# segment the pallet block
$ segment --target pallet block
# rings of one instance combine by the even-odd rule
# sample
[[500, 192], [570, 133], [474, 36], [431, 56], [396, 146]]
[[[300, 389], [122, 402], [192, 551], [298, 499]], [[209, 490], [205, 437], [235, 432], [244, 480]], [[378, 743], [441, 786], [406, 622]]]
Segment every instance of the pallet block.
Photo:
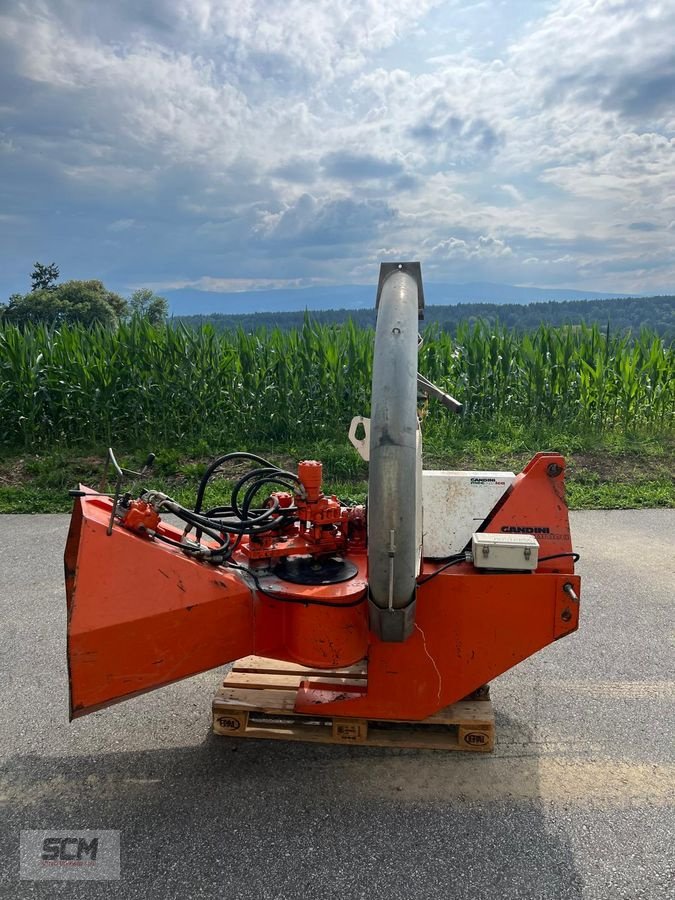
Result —
[[494, 715], [488, 691], [483, 690], [472, 698], [450, 705], [422, 722], [397, 722], [298, 714], [294, 710], [296, 694], [302, 680], [315, 680], [338, 685], [363, 684], [367, 677], [366, 666], [361, 664], [330, 671], [309, 668], [291, 663], [251, 656], [237, 661], [216, 693], [212, 703], [214, 733], [232, 738], [249, 738], [369, 746], [490, 752], [494, 747]]

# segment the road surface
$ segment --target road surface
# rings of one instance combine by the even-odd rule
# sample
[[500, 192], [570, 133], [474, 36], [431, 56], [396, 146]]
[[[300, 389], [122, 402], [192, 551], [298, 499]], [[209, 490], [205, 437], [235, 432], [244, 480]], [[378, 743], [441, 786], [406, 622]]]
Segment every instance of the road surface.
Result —
[[[219, 673], [211, 672], [68, 724], [62, 553], [67, 527], [65, 516], [0, 516], [0, 562], [2, 726], [0, 730], [0, 897], [151, 898], [263, 898], [369, 898], [448, 898], [658, 900], [675, 896], [673, 828], [675, 824], [675, 616], [675, 510], [572, 513], [573, 532], [583, 580], [582, 628], [494, 682], [492, 693], [498, 719], [497, 750], [492, 756], [217, 739], [209, 735], [209, 705]], [[35, 882], [18, 879], [20, 829], [115, 829], [121, 832], [122, 866], [119, 882]]]

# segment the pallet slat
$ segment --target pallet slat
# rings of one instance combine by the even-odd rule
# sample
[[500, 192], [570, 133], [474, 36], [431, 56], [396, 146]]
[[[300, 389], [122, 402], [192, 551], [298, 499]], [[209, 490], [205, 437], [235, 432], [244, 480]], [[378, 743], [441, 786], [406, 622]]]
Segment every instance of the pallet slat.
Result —
[[364, 682], [365, 667], [353, 667], [327, 672], [283, 662], [255, 657], [248, 657], [235, 663], [213, 700], [213, 729], [216, 734], [230, 737], [389, 747], [490, 752], [494, 745], [494, 716], [491, 702], [488, 698], [463, 701], [447, 707], [422, 722], [396, 722], [297, 714], [294, 710], [297, 689], [302, 681], [317, 678], [339, 684]]
[[247, 656], [232, 664], [232, 672], [246, 672], [273, 675], [294, 675], [300, 677], [318, 676], [342, 677], [360, 679], [367, 679], [367, 666], [363, 662], [350, 666], [327, 670], [308, 667], [293, 663], [255, 656]]
[[[311, 681], [314, 676], [286, 674], [282, 675], [276, 674], [262, 674], [255, 672], [232, 671], [226, 677], [224, 684], [227, 688], [256, 689], [293, 689], [297, 690], [302, 680], [307, 679]], [[322, 682], [334, 684], [338, 687], [342, 685], [356, 685], [363, 684], [363, 681], [350, 677], [339, 677], [331, 675], [322, 677]]]

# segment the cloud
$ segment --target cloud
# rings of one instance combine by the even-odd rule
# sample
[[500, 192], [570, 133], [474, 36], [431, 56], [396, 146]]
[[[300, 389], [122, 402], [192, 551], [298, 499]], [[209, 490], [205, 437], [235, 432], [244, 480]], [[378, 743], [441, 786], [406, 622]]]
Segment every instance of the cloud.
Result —
[[473, 242], [452, 237], [440, 242], [430, 249], [431, 256], [448, 258], [457, 257], [465, 260], [470, 259], [508, 256], [512, 254], [511, 248], [502, 240], [486, 235], [481, 235]]
[[652, 222], [640, 221], [642, 222], [631, 222], [628, 226], [629, 229], [635, 231], [650, 232], [655, 231], [659, 229], [658, 225]]
[[309, 194], [302, 194], [297, 201], [278, 212], [264, 212], [256, 234], [267, 241], [300, 243], [305, 246], [325, 245], [337, 247], [346, 244], [352, 245], [364, 240], [371, 240], [385, 223], [393, 221], [397, 213], [384, 201], [358, 201], [348, 197], [336, 198], [317, 198]]
[[135, 225], [135, 219], [131, 218], [127, 218], [125, 219], [118, 219], [108, 225], [108, 230], [114, 232], [118, 232], [125, 231], [131, 228]]
[[226, 51], [234, 61], [251, 60], [266, 76], [286, 78], [303, 73], [331, 81], [337, 76], [350, 73], [362, 66], [370, 55], [397, 42], [405, 31], [435, 6], [439, 5], [439, 0], [244, 0], [235, 4], [230, 0], [199, 0], [184, 3], [181, 8], [183, 19], [200, 37]]
[[403, 166], [400, 161], [383, 159], [367, 153], [362, 154], [346, 151], [337, 151], [328, 154], [322, 158], [321, 162], [324, 172], [330, 177], [350, 182], [377, 179], [388, 179], [403, 173]]
[[502, 184], [498, 188], [509, 197], [513, 201], [519, 204], [524, 204], [524, 197], [522, 193], [518, 188], [511, 184]]
[[138, 287], [149, 288], [155, 291], [164, 291], [181, 289], [190, 287], [204, 292], [223, 293], [237, 293], [255, 291], [283, 289], [295, 289], [309, 287], [320, 284], [322, 279], [297, 278], [293, 279], [273, 278], [266, 279], [252, 278], [222, 278], [205, 276], [198, 279], [162, 282], [139, 283]]
[[672, 109], [672, 89], [675, 77], [675, 57], [672, 46], [672, 35], [675, 24], [675, 7], [668, 3], [639, 4], [630, 0], [562, 0], [511, 53], [513, 62], [525, 75], [537, 71], [541, 81], [532, 85], [552, 105], [559, 105], [562, 100], [572, 99], [576, 104], [614, 111], [641, 120]]
[[650, 59], [651, 69], [627, 73], [612, 85], [603, 101], [605, 108], [617, 110], [626, 117], [640, 120], [647, 116], [673, 115], [673, 99], [675, 95], [675, 55], [666, 58]]
[[674, 287], [675, 271], [667, 241], [675, 218], [675, 57], [672, 50], [675, 10], [672, 3], [639, 4], [628, 0], [570, 0], [504, 6], [496, 0], [476, 5], [426, 0], [126, 0], [113, 4], [85, 4], [64, 0], [27, 0], [5, 7], [0, 20], [0, 95], [3, 208], [0, 264], [7, 277], [6, 293], [22, 285], [35, 257], [56, 258], [65, 274], [106, 277], [118, 289], [137, 283], [194, 284], [353, 280], [371, 276], [380, 257], [420, 257], [436, 278], [469, 280], [487, 274], [496, 280], [560, 282], [622, 291]]
[[316, 161], [311, 159], [291, 156], [286, 161], [272, 169], [270, 174], [276, 177], [284, 179], [288, 181], [300, 184], [310, 184], [316, 179], [318, 172], [318, 165]]
[[442, 111], [436, 108], [431, 115], [422, 118], [410, 128], [409, 133], [413, 138], [425, 144], [448, 147], [449, 152], [467, 150], [478, 152], [488, 152], [496, 146], [499, 140], [498, 135], [490, 124], [481, 118], [473, 119], [464, 119], [460, 116], [452, 113], [447, 108]]

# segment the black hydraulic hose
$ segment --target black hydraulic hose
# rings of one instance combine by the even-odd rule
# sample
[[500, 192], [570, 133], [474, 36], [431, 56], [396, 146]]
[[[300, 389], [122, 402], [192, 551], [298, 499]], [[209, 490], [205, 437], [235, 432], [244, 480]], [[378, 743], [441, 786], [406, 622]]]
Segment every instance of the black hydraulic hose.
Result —
[[[183, 510], [180, 517], [189, 522], [192, 526], [205, 531], [209, 528], [216, 528], [226, 534], [239, 535], [257, 535], [278, 529], [282, 523], [283, 515], [271, 520], [266, 519], [260, 523], [258, 519], [245, 521], [240, 524], [216, 519], [207, 519], [201, 516], [190, 515], [190, 511]], [[272, 507], [273, 513], [276, 508]]]
[[[199, 516], [195, 517], [193, 513], [174, 501], [169, 501], [164, 504], [169, 511], [188, 524], [193, 526], [197, 524], [200, 526], [201, 532], [207, 534], [221, 544], [227, 543], [220, 532], [214, 530], [214, 526], [221, 528], [217, 520], [212, 520]], [[184, 536], [189, 532], [184, 532]]]
[[191, 546], [176, 540], [160, 533], [150, 531], [150, 536], [180, 550], [186, 554], [192, 556], [206, 557], [213, 559], [219, 563], [228, 561], [233, 549], [224, 544], [217, 548], [205, 548], [200, 545]]
[[[249, 521], [250, 506], [255, 496], [262, 487], [266, 484], [270, 484], [275, 485], [279, 484], [278, 480], [274, 478], [263, 478], [255, 482], [247, 489], [243, 502], [241, 511], [243, 519]], [[297, 511], [297, 507], [294, 504], [293, 506], [280, 508], [280, 512], [286, 517], [294, 515]], [[285, 486], [291, 486], [281, 483]]]
[[542, 563], [542, 562], [560, 558], [572, 558], [574, 563], [578, 562], [580, 558], [580, 554], [573, 552], [564, 552], [546, 556], [538, 558], [538, 563]]
[[429, 581], [449, 568], [466, 561], [466, 555], [462, 553], [449, 558], [443, 565], [432, 573], [424, 577], [417, 580], [418, 587], [425, 584]]
[[150, 536], [154, 539], [156, 539], [175, 547], [184, 551], [187, 549], [185, 545], [178, 541], [165, 535], [163, 535], [158, 532], [154, 531], [155, 532], [150, 532]]
[[[254, 537], [285, 527], [297, 519], [297, 505], [281, 508], [277, 497], [272, 497], [272, 502], [262, 508], [253, 506], [256, 496], [262, 488], [269, 485], [284, 489], [292, 494], [304, 495], [305, 491], [303, 484], [295, 473], [285, 470], [258, 455], [243, 450], [222, 455], [210, 463], [200, 481], [193, 510], [188, 509], [168, 498], [161, 504], [187, 524], [182, 534], [184, 542], [194, 528], [197, 547], [193, 548], [186, 544], [173, 544], [182, 547], [186, 553], [199, 554], [223, 561], [229, 560], [244, 536]], [[252, 469], [235, 481], [229, 505], [213, 506], [202, 514], [204, 498], [209, 482], [219, 467], [232, 460], [244, 460], [260, 464], [258, 468]], [[220, 546], [213, 548], [203, 547], [199, 550], [201, 538], [205, 534], [214, 539]], [[171, 544], [172, 539], [159, 537]], [[238, 502], [243, 491], [243, 501]]]
[[267, 468], [255, 469], [244, 475], [236, 482], [232, 492], [231, 503], [235, 512], [240, 518], [244, 519], [245, 517], [238, 505], [238, 497], [241, 490], [246, 483], [253, 480], [262, 482], [263, 478], [267, 483], [275, 483], [295, 491], [297, 485], [302, 485], [297, 475], [283, 470], [277, 467], [271, 466]]
[[217, 548], [206, 548], [201, 545], [192, 545], [177, 541], [159, 533], [155, 532], [150, 532], [150, 536], [180, 550], [185, 554], [191, 557], [197, 557], [201, 559], [209, 559], [219, 563], [220, 561], [229, 559], [228, 550], [226, 546], [222, 546]]
[[174, 502], [165, 505], [168, 510], [193, 526], [206, 533], [211, 529], [216, 528], [225, 533], [234, 534], [260, 533], [278, 527], [277, 519], [270, 521], [270, 516], [279, 510], [278, 501], [275, 501], [275, 505], [267, 509], [263, 515], [237, 523], [218, 519], [211, 519], [187, 509]]
[[[453, 566], [466, 561], [466, 555], [462, 553], [448, 558], [438, 569], [428, 575], [418, 579], [417, 584], [420, 586], [426, 583], [447, 569]], [[547, 561], [560, 558], [572, 558], [575, 563], [580, 559], [579, 554], [574, 552], [564, 552], [539, 558], [538, 564]]]
[[230, 506], [222, 506], [218, 507], [212, 507], [202, 514], [208, 518], [211, 518], [217, 515], [220, 516], [230, 514], [234, 514], [234, 509]]
[[[223, 530], [229, 533], [246, 533], [251, 524], [257, 531], [257, 523], [270, 518], [274, 515], [275, 511], [273, 507], [260, 512], [253, 520], [249, 519], [248, 510], [244, 516], [237, 504], [238, 493], [244, 483], [249, 480], [260, 480], [262, 476], [275, 475], [280, 478], [276, 483], [283, 486], [292, 491], [296, 490], [298, 485], [302, 486], [297, 476], [293, 473], [285, 471], [264, 458], [254, 454], [242, 451], [238, 451], [223, 455], [215, 459], [208, 467], [199, 483], [194, 511], [198, 515], [201, 511], [206, 489], [211, 478], [217, 469], [226, 462], [236, 459], [242, 459], [260, 463], [263, 468], [255, 469], [248, 473], [237, 481], [232, 496], [231, 506], [226, 512], [232, 511], [241, 521], [246, 520], [246, 525], [243, 529], [237, 527], [232, 523], [228, 523], [228, 527]], [[201, 539], [202, 531], [199, 524], [195, 522], [197, 540]], [[279, 522], [275, 520], [275, 527], [279, 527]], [[186, 536], [191, 528], [185, 532]]]
[[254, 454], [242, 451], [238, 451], [223, 455], [215, 459], [207, 468], [200, 482], [196, 497], [195, 508], [195, 512], [200, 512], [202, 505], [205, 491], [210, 479], [217, 469], [226, 462], [236, 459], [244, 459], [256, 462], [265, 467], [273, 467], [274, 464], [263, 458]]

